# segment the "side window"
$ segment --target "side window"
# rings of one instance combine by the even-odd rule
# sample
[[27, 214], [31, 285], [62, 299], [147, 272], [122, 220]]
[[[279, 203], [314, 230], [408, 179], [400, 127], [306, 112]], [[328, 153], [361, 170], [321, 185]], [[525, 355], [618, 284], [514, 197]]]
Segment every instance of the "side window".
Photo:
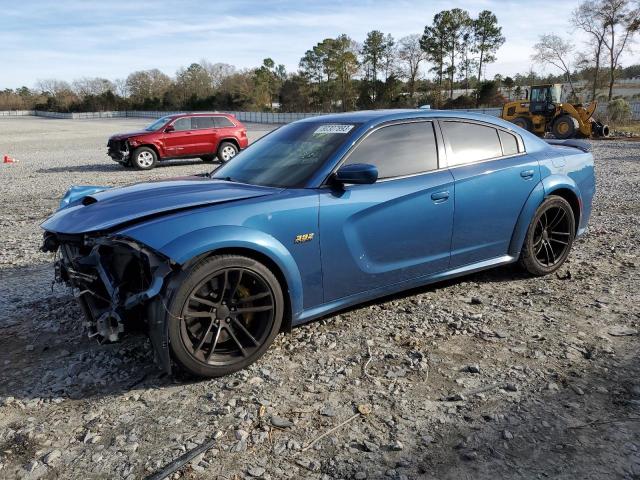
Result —
[[479, 161], [502, 156], [502, 150], [497, 130], [491, 127], [477, 124], [458, 121], [443, 121], [442, 128], [450, 146], [450, 151], [448, 157], [448, 162], [449, 166], [457, 165]]
[[197, 116], [192, 118], [192, 129], [210, 129], [215, 127], [213, 117], [205, 117]]
[[498, 130], [499, 137], [502, 145], [503, 155], [513, 155], [518, 153], [519, 149], [517, 139], [514, 135], [504, 131]]
[[181, 131], [190, 130], [192, 129], [191, 124], [191, 118], [187, 117], [182, 117], [175, 121], [173, 125], [176, 131]]
[[422, 121], [416, 122], [392, 125], [380, 128], [363, 140], [349, 156], [344, 164], [365, 163], [375, 165], [378, 169], [380, 179], [415, 174], [437, 169], [438, 165], [437, 147], [432, 122]]
[[235, 126], [228, 118], [219, 116], [221, 117], [213, 117], [215, 124], [216, 128], [236, 127]]

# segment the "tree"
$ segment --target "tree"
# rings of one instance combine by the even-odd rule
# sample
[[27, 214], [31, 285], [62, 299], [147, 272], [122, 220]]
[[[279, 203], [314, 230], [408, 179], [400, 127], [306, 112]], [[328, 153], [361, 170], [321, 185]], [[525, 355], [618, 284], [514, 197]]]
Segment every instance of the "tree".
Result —
[[426, 60], [426, 52], [420, 47], [420, 35], [414, 34], [403, 37], [399, 41], [398, 58], [401, 63], [401, 74], [408, 80], [409, 96], [412, 102], [415, 94], [416, 87], [415, 83], [419, 73], [420, 64]]
[[369, 32], [361, 50], [362, 62], [367, 71], [366, 77], [372, 86], [371, 91], [372, 100], [375, 102], [379, 94], [378, 79], [378, 74], [381, 70], [385, 72], [385, 82], [389, 75], [394, 54], [394, 41], [391, 35], [385, 35], [380, 31], [374, 30]]
[[198, 63], [192, 63], [189, 67], [185, 68], [181, 67], [176, 74], [176, 86], [181, 95], [184, 106], [196, 103], [200, 100], [204, 99], [213, 95], [213, 83], [211, 77], [205, 68]]
[[578, 6], [574, 11], [572, 15], [571, 21], [574, 27], [582, 30], [587, 33], [592, 41], [591, 44], [592, 51], [590, 60], [594, 62], [594, 70], [591, 91], [591, 98], [595, 101], [600, 69], [600, 65], [605, 36], [607, 32], [607, 27], [598, 11], [602, 2], [593, 0], [587, 0]]
[[352, 77], [357, 73], [359, 66], [357, 56], [357, 51], [355, 42], [344, 33], [335, 39], [328, 39], [328, 53], [326, 61], [329, 70], [334, 72], [336, 84], [336, 92], [341, 104], [341, 109], [344, 111], [351, 109], [353, 101]]
[[109, 91], [114, 92], [115, 90], [115, 84], [108, 79], [96, 77], [95, 78], [83, 77], [84, 78], [77, 79], [73, 81], [72, 86], [74, 92], [81, 97], [85, 97], [91, 95], [97, 96], [105, 93]]
[[162, 99], [167, 91], [172, 87], [173, 83], [171, 78], [157, 69], [142, 71], [135, 71], [128, 75], [126, 82], [126, 87], [129, 92], [131, 100], [135, 105], [142, 106], [146, 105], [159, 107]]
[[225, 63], [212, 63], [204, 59], [202, 59], [199, 63], [208, 73], [214, 88], [215, 89], [219, 88], [222, 83], [224, 79], [236, 73], [236, 67], [232, 65]]
[[599, 19], [606, 27], [606, 34], [603, 41], [609, 57], [609, 81], [608, 100], [611, 101], [613, 94], [613, 87], [615, 80], [621, 54], [628, 48], [633, 36], [640, 30], [640, 6], [633, 8], [629, 0], [602, 0], [599, 5], [598, 14]]
[[503, 86], [506, 88], [508, 95], [508, 99], [511, 100], [511, 96], [513, 88], [515, 84], [515, 83], [514, 79], [509, 76], [506, 76], [502, 82]]
[[505, 43], [505, 38], [502, 34], [502, 29], [498, 24], [497, 16], [490, 11], [485, 10], [479, 13], [478, 18], [473, 21], [473, 49], [475, 53], [479, 55], [478, 66], [478, 81], [482, 81], [483, 66], [488, 63], [492, 63], [496, 61], [496, 51]]
[[449, 97], [453, 99], [454, 78], [457, 70], [456, 65], [456, 59], [465, 48], [464, 43], [465, 35], [471, 27], [472, 21], [467, 11], [457, 8], [445, 12], [444, 18], [448, 31], [448, 66], [450, 94]]
[[533, 61], [542, 65], [551, 64], [562, 71], [570, 85], [573, 95], [575, 92], [571, 78], [570, 63], [568, 58], [573, 49], [572, 44], [555, 34], [544, 34], [539, 37], [539, 42], [534, 45], [534, 54], [531, 56]]
[[445, 67], [445, 58], [448, 51], [449, 38], [448, 26], [444, 18], [444, 12], [440, 12], [435, 15], [431, 26], [425, 26], [424, 32], [420, 40], [420, 44], [428, 59], [433, 65], [431, 71], [435, 72], [437, 76], [437, 82], [438, 88], [435, 99], [436, 106], [440, 107]]

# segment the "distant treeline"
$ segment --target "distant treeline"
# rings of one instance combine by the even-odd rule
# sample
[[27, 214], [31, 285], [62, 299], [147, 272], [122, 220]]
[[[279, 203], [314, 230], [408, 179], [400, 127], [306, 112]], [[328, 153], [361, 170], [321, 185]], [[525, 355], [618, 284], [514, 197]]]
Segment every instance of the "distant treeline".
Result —
[[[541, 75], [533, 70], [512, 76], [495, 75], [492, 79], [486, 79], [486, 65], [496, 61], [496, 52], [505, 41], [495, 14], [485, 10], [473, 19], [466, 10], [456, 8], [439, 12], [421, 34], [414, 34], [398, 39], [377, 30], [370, 31], [361, 44], [345, 34], [325, 39], [306, 51], [296, 72], [287, 72], [284, 66], [267, 57], [258, 68], [240, 69], [228, 64], [203, 61], [178, 69], [173, 78], [157, 69], [133, 72], [124, 79], [82, 78], [70, 83], [54, 79], [39, 80], [33, 88], [24, 87], [0, 91], [0, 110], [17, 109], [32, 109], [67, 112], [137, 109], [146, 110], [229, 110], [307, 112], [341, 111], [358, 109], [412, 107], [427, 104], [440, 108], [498, 107], [509, 98], [521, 98], [529, 84], [584, 80], [589, 90], [607, 86], [610, 79], [640, 78], [640, 65], [620, 66], [617, 59], [612, 68], [605, 68], [606, 43], [602, 43], [597, 64], [590, 60], [594, 56], [583, 52], [573, 63], [562, 57], [561, 75]], [[614, 0], [603, 0], [592, 8], [589, 0], [579, 7], [591, 12]], [[571, 44], [560, 42], [564, 57], [574, 48]], [[623, 25], [634, 35], [638, 27], [631, 23]], [[538, 43], [535, 49], [550, 48], [548, 44]], [[551, 52], [543, 51], [553, 59], [554, 51], [551, 43]]]

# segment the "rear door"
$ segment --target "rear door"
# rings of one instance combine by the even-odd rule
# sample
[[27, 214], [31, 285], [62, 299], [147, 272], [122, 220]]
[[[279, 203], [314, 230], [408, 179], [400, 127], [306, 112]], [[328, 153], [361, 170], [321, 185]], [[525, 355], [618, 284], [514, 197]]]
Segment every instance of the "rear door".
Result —
[[215, 154], [217, 142], [217, 126], [216, 128], [214, 117], [210, 116], [195, 116], [191, 118], [192, 122], [192, 148], [191, 153], [195, 155]]
[[378, 166], [379, 180], [372, 185], [346, 185], [343, 192], [328, 188], [320, 194], [320, 233], [323, 273], [324, 301], [327, 302], [351, 295], [446, 270], [448, 266], [453, 217], [453, 177], [447, 168], [438, 170], [439, 144], [436, 140], [434, 125], [432, 121], [408, 121], [381, 127], [373, 131], [357, 145], [347, 157], [344, 164], [366, 163]]
[[167, 155], [171, 157], [176, 157], [189, 155], [192, 150], [192, 134], [191, 117], [182, 117], [177, 119], [172, 123], [174, 130], [164, 134], [163, 138]]
[[451, 268], [457, 267], [506, 255], [518, 217], [528, 197], [540, 179], [540, 171], [537, 159], [526, 153], [522, 139], [508, 130], [484, 123], [464, 120], [441, 120], [440, 124], [445, 141], [448, 167], [455, 181], [455, 209], [451, 256]]

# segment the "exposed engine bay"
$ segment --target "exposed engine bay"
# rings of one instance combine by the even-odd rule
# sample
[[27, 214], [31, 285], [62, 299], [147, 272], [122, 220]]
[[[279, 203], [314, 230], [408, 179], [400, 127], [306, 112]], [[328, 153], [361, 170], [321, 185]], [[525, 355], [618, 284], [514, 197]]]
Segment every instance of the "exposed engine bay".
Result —
[[45, 232], [42, 250], [46, 252], [59, 252], [55, 265], [55, 280], [71, 287], [85, 317], [88, 335], [102, 343], [117, 342], [129, 331], [147, 330], [152, 342], [159, 365], [167, 371], [170, 367], [165, 322], [159, 295], [167, 285], [165, 281], [171, 272], [178, 268], [167, 258], [149, 248], [123, 236], [91, 236], [86, 234], [68, 235]]

